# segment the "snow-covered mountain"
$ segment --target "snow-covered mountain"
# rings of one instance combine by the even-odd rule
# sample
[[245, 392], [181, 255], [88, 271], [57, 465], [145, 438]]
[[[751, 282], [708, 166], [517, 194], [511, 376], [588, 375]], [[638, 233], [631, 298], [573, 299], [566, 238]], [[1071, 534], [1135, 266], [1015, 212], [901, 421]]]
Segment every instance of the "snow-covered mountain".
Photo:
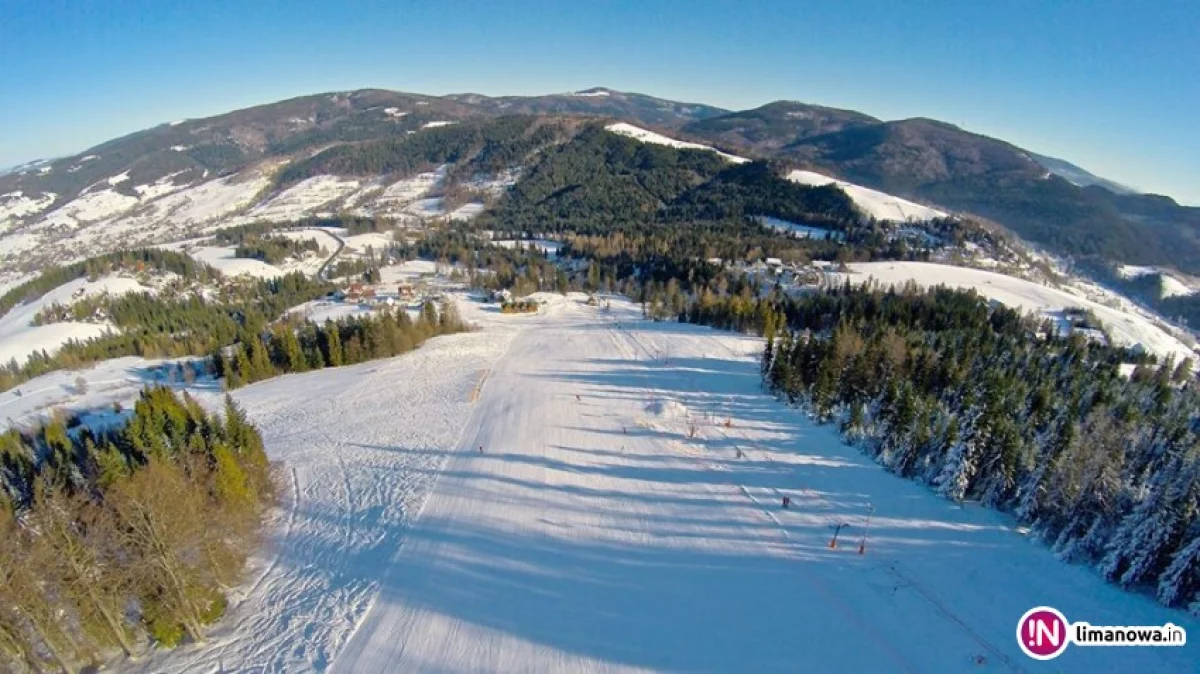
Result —
[[1030, 153], [1033, 158], [1050, 172], [1063, 178], [1075, 185], [1082, 187], [1095, 186], [1103, 187], [1117, 194], [1137, 194], [1138, 190], [1093, 174], [1082, 168], [1065, 160], [1038, 154]]
[[[976, 214], [1005, 225], [1023, 237], [1065, 256], [1098, 256], [1121, 263], [1170, 265], [1189, 273], [1200, 273], [1200, 244], [1190, 233], [1200, 226], [1200, 209], [1182, 207], [1166, 198], [1130, 194], [1128, 189], [1092, 175], [1075, 166], [931, 119], [884, 121], [857, 112], [783, 101], [740, 112], [598, 87], [547, 96], [424, 95], [371, 89], [306, 96], [202, 119], [179, 120], [118, 138], [72, 156], [27, 164], [0, 176], [0, 233], [6, 234], [4, 271], [19, 259], [38, 264], [51, 258], [29, 252], [43, 249], [45, 229], [63, 237], [127, 215], [139, 215], [126, 230], [92, 236], [116, 240], [148, 224], [157, 231], [175, 231], [180, 223], [212, 222], [259, 203], [248, 185], [331, 148], [377, 143], [475, 120], [518, 115], [595, 118], [626, 124], [684, 142], [713, 147], [732, 157], [780, 159], [858, 186], [945, 211]], [[372, 183], [382, 175], [365, 169], [354, 172], [326, 171], [330, 175]], [[150, 206], [156, 198], [184, 193], [173, 201]]]

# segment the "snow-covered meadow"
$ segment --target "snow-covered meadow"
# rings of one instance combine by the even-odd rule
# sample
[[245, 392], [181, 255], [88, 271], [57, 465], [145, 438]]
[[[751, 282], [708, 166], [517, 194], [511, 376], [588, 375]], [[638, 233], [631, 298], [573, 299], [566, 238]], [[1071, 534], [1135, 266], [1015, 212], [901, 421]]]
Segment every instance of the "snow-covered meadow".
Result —
[[73, 280], [58, 287], [30, 302], [18, 304], [0, 317], [0, 363], [8, 363], [11, 359], [23, 364], [34, 352], [43, 351], [50, 356], [56, 353], [63, 345], [72, 340], [83, 341], [104, 335], [114, 329], [109, 323], [101, 319], [94, 322], [65, 321], [38, 325], [33, 324], [34, 319], [42, 310], [55, 304], [68, 305], [90, 296], [107, 294], [114, 297], [131, 292], [156, 292], [156, 287], [144, 285], [137, 280], [128, 276], [110, 275], [91, 280], [84, 278]]
[[850, 274], [831, 274], [831, 279], [838, 284], [847, 278], [853, 283], [875, 282], [885, 286], [897, 286], [912, 282], [924, 287], [943, 286], [967, 290], [972, 289], [986, 297], [1011, 307], [1060, 320], [1064, 309], [1075, 307], [1093, 311], [1114, 339], [1121, 345], [1130, 346], [1140, 344], [1148, 351], [1161, 357], [1173, 356], [1177, 362], [1185, 358], [1195, 358], [1195, 352], [1183, 341], [1158, 325], [1149, 316], [1135, 311], [1131, 302], [1124, 307], [1114, 307], [1099, 303], [1079, 294], [990, 271], [922, 262], [873, 262], [849, 264]]

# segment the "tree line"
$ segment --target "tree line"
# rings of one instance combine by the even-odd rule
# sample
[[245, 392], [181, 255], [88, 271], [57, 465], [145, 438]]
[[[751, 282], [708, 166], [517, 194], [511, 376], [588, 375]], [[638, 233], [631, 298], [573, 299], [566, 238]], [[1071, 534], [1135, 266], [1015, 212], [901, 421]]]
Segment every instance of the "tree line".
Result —
[[276, 265], [293, 256], [301, 256], [306, 252], [319, 252], [321, 248], [320, 244], [312, 239], [294, 239], [283, 236], [262, 236], [248, 239], [237, 245], [234, 253], [235, 257], [260, 260], [268, 264]]
[[241, 582], [246, 556], [257, 545], [264, 513], [275, 501], [275, 487], [260, 435], [228, 396], [222, 414], [209, 413], [193, 398], [160, 387], [144, 389], [131, 411], [114, 411], [125, 418], [125, 424], [97, 432], [57, 417], [39, 428], [0, 434], [0, 609], [0, 653], [11, 671], [72, 672], [99, 665], [118, 652], [130, 657], [144, 652], [149, 644], [171, 648], [186, 639], [202, 643], [208, 626], [223, 615], [227, 589]]
[[452, 302], [444, 302], [440, 307], [427, 300], [415, 320], [403, 309], [396, 311], [386, 308], [373, 315], [349, 318], [338, 321], [328, 320], [322, 324], [302, 320], [281, 322], [260, 334], [243, 332], [236, 342], [213, 352], [212, 357], [217, 374], [225, 378], [227, 388], [231, 389], [282, 374], [336, 367], [400, 355], [418, 347], [431, 337], [465, 331], [468, 327], [459, 316]]

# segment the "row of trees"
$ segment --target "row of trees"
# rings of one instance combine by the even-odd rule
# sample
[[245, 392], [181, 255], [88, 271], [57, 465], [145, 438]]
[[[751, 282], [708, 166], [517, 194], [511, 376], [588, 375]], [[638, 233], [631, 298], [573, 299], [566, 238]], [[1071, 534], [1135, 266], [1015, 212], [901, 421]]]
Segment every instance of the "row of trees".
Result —
[[973, 499], [1016, 516], [1065, 559], [1093, 564], [1105, 577], [1125, 587], [1149, 589], [1163, 604], [1200, 606], [1200, 430], [1194, 422], [1200, 412], [1200, 397], [1192, 382], [1190, 363], [1142, 364], [1128, 380], [1117, 369], [1132, 353], [1087, 342], [1082, 336], [1040, 336], [1041, 322], [1003, 307], [991, 307], [975, 294], [943, 289], [887, 291], [846, 287], [791, 298], [735, 296], [695, 301], [680, 319], [760, 332], [768, 338], [762, 364], [764, 385], [786, 401], [802, 407], [819, 420], [839, 423], [842, 434], [891, 471], [929, 485], [952, 500]]
[[247, 239], [235, 248], [235, 257], [242, 258], [256, 259], [273, 265], [278, 264], [293, 256], [301, 256], [306, 252], [319, 252], [322, 246], [312, 239], [294, 239], [282, 236], [262, 236]]
[[225, 589], [240, 582], [246, 556], [258, 542], [263, 514], [275, 501], [275, 489], [260, 435], [234, 403], [226, 397], [224, 415], [210, 414], [186, 394], [179, 396], [166, 387], [145, 389], [123, 426], [96, 433], [59, 418], [36, 430], [0, 434], [0, 617], [0, 653], [8, 671], [75, 671], [100, 664], [117, 652], [136, 656], [151, 642], [166, 648], [185, 640], [204, 641], [206, 626], [220, 617], [226, 607]]
[[452, 303], [446, 302], [439, 307], [427, 300], [415, 320], [405, 311], [382, 310], [377, 315], [353, 318], [316, 324], [308, 321], [282, 322], [262, 334], [244, 333], [236, 343], [218, 350], [212, 355], [217, 374], [226, 378], [226, 386], [230, 389], [282, 374], [349, 365], [369, 360], [392, 357], [413, 350], [431, 337], [463, 331], [467, 329]]

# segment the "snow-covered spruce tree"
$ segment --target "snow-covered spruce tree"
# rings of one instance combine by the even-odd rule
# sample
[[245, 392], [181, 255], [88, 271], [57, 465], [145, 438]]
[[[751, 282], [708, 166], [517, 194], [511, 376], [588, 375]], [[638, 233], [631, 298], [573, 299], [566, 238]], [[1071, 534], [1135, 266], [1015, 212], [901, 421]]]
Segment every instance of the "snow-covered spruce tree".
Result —
[[1157, 589], [1157, 597], [1160, 602], [1169, 606], [1187, 606], [1192, 613], [1200, 615], [1200, 524], [1194, 523], [1181, 541], [1181, 546], [1172, 556], [1169, 564], [1159, 577]]
[[1098, 568], [1106, 578], [1127, 587], [1145, 581], [1147, 577], [1164, 567], [1163, 559], [1175, 550], [1188, 518], [1188, 480], [1176, 470], [1164, 470], [1144, 499], [1124, 517], [1108, 544], [1108, 551]]
[[941, 495], [955, 501], [963, 500], [978, 469], [977, 460], [973, 439], [969, 437], [959, 439], [949, 450], [943, 462], [941, 470], [934, 480], [933, 485]]
[[765, 381], [771, 371], [774, 355], [774, 335], [767, 337], [763, 353], [760, 360], [760, 371]]
[[1077, 439], [1077, 425], [1072, 421], [1064, 421], [1059, 423], [1057, 431], [1046, 441], [1040, 454], [1035, 461], [1034, 469], [1029, 472], [1020, 488], [1014, 511], [1019, 520], [1033, 524], [1035, 530], [1042, 532], [1045, 527], [1041, 521], [1042, 515], [1052, 510], [1053, 498], [1050, 494], [1052, 482], [1058, 473], [1059, 462]]

